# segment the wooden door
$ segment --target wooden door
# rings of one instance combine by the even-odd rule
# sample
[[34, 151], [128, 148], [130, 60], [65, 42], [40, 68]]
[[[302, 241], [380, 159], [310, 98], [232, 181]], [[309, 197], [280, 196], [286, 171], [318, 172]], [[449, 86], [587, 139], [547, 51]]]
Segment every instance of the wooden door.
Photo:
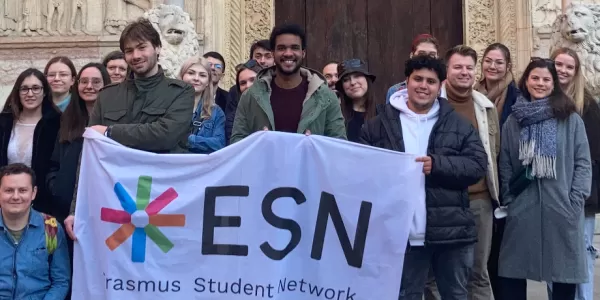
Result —
[[305, 28], [307, 35], [307, 44], [305, 65], [320, 72], [325, 64], [332, 60], [341, 61], [351, 58], [359, 58], [366, 61], [370, 71], [377, 76], [373, 90], [378, 103], [384, 103], [387, 90], [391, 85], [404, 80], [404, 64], [410, 52], [411, 42], [416, 35], [423, 33], [430, 33], [440, 41], [440, 50], [442, 54], [448, 49], [463, 42], [462, 0], [288, 0], [275, 0], [275, 13], [276, 25], [287, 23], [295, 23]]

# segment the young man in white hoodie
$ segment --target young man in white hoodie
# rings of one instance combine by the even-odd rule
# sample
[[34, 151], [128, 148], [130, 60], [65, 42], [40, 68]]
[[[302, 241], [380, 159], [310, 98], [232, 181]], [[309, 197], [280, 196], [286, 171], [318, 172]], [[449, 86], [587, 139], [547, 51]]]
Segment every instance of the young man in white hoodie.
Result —
[[478, 240], [474, 217], [469, 208], [468, 187], [476, 183], [485, 176], [487, 167], [487, 155], [475, 129], [468, 121], [456, 113], [446, 99], [440, 97], [441, 83], [446, 78], [446, 68], [440, 60], [429, 56], [416, 56], [406, 61], [405, 72], [407, 80], [407, 88], [392, 95], [391, 99], [378, 116], [364, 124], [361, 135], [361, 142], [365, 144], [396, 151], [414, 154], [416, 160], [423, 163], [423, 185], [419, 188], [415, 198], [418, 203], [411, 228], [404, 263], [399, 300], [421, 300], [430, 268], [433, 270], [443, 300], [467, 300], [467, 284], [473, 263], [473, 245]]

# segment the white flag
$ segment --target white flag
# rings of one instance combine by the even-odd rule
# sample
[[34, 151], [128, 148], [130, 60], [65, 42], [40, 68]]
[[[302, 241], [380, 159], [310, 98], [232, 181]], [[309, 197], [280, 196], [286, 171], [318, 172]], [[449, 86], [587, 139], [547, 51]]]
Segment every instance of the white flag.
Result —
[[403, 260], [414, 210], [414, 189], [419, 187], [421, 167], [413, 156], [324, 137], [272, 132], [256, 133], [240, 142], [209, 155], [175, 154], [156, 154], [129, 149], [89, 129], [84, 133], [85, 140], [81, 164], [75, 225], [78, 240], [75, 244], [73, 288], [73, 299], [122, 299], [127, 300], [176, 299], [209, 299], [213, 300], [250, 299], [333, 299], [380, 300], [397, 299], [400, 288]]

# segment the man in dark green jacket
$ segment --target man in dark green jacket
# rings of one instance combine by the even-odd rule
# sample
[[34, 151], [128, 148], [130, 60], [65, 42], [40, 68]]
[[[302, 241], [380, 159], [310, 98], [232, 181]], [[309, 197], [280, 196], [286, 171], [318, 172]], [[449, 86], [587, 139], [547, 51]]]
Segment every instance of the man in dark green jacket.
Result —
[[301, 67], [305, 54], [306, 41], [304, 31], [296, 25], [285, 25], [274, 28], [270, 38], [270, 46], [273, 51], [275, 60], [275, 66], [264, 70], [258, 75], [259, 79], [240, 98], [234, 122], [231, 139], [231, 144], [239, 141], [257, 131], [266, 130], [274, 130], [295, 133], [307, 133], [327, 136], [337, 138], [346, 139], [345, 125], [338, 99], [328, 87], [325, 78], [316, 71]]
[[125, 53], [125, 59], [133, 72], [133, 78], [129, 78], [121, 83], [109, 85], [101, 90], [90, 118], [89, 126], [110, 138], [128, 147], [156, 153], [178, 153], [187, 151], [187, 137], [193, 112], [194, 98], [194, 91], [193, 87], [179, 80], [167, 78], [158, 64], [158, 55], [161, 49], [160, 37], [149, 21], [145, 20], [140, 20], [131, 24], [123, 31], [120, 41], [121, 50]]
[[[160, 36], [148, 20], [141, 19], [127, 26], [122, 33], [120, 40], [120, 48], [125, 54], [125, 59], [134, 75], [121, 83], [117, 83], [104, 87], [99, 94], [90, 117], [89, 126], [93, 129], [118, 142], [128, 147], [156, 153], [176, 153], [187, 152], [187, 138], [193, 113], [194, 99], [194, 90], [192, 86], [178, 80], [167, 78], [158, 64], [158, 58], [161, 48]], [[73, 230], [77, 193], [77, 181], [69, 215], [64, 222], [67, 233], [74, 241], [76, 238]], [[79, 175], [79, 167], [76, 174], [78, 179]]]

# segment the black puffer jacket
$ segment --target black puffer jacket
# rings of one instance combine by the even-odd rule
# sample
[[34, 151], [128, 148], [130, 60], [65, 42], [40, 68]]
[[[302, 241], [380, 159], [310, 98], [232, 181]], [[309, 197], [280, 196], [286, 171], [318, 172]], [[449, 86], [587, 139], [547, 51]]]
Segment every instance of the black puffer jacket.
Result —
[[585, 203], [585, 212], [586, 216], [591, 216], [600, 213], [600, 191], [599, 187], [600, 175], [600, 131], [598, 131], [598, 124], [600, 124], [600, 108], [596, 102], [592, 99], [586, 99], [582, 118], [585, 126], [590, 149], [590, 155], [592, 163], [592, 187], [590, 196]]
[[[468, 187], [476, 183], [486, 174], [487, 162], [487, 156], [477, 132], [473, 126], [466, 120], [459, 116], [445, 99], [439, 98], [440, 109], [438, 119], [434, 125], [430, 134], [427, 153], [432, 159], [432, 169], [430, 175], [426, 176], [426, 207], [427, 211], [425, 244], [446, 244], [473, 243], [477, 241], [477, 234], [474, 217], [469, 208]], [[368, 145], [401, 152], [405, 151], [400, 119], [400, 111], [388, 103], [375, 118], [365, 123], [362, 129], [360, 142]]]

